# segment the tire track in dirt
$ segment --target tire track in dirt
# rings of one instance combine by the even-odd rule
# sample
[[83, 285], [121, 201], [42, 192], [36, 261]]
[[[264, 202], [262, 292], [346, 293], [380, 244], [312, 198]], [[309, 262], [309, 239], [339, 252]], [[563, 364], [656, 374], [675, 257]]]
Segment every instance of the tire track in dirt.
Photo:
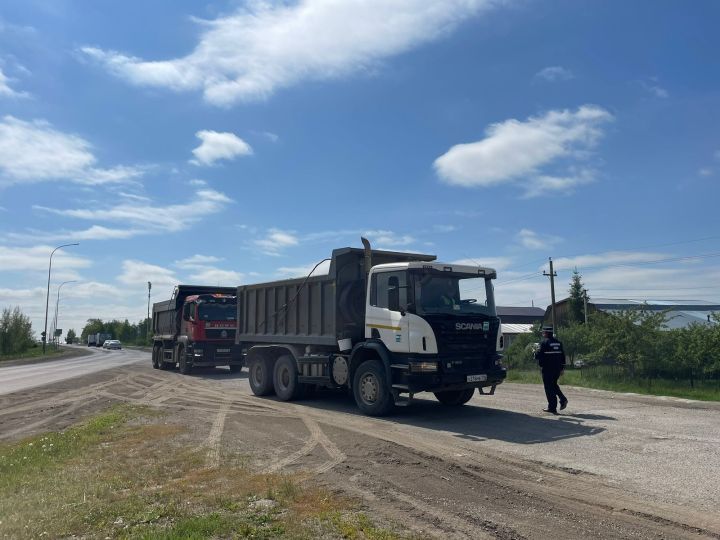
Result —
[[207, 459], [208, 467], [212, 469], [218, 468], [220, 464], [220, 451], [222, 435], [223, 434], [226, 418], [230, 410], [230, 402], [225, 402], [217, 413], [209, 434], [203, 445], [207, 450]]

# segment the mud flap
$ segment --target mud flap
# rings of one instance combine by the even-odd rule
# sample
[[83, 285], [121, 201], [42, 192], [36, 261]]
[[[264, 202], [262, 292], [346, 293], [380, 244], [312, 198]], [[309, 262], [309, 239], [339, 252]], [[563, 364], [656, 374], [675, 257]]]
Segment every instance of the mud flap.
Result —
[[406, 395], [400, 395], [400, 391], [396, 388], [392, 388], [391, 392], [395, 405], [399, 407], [405, 407], [409, 405], [414, 397], [413, 393]]
[[497, 385], [492, 385], [489, 392], [485, 392], [483, 388], [482, 387], [478, 387], [478, 390], [479, 394], [484, 395], [494, 395], [496, 388]]

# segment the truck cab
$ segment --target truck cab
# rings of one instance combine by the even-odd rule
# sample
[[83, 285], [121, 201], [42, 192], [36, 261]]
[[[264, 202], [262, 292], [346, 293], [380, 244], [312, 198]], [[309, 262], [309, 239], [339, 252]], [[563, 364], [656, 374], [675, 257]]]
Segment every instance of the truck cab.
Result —
[[442, 392], [486, 386], [493, 387], [505, 378], [505, 371], [501, 364], [501, 356], [496, 352], [500, 322], [496, 313], [492, 280], [496, 277], [495, 271], [488, 268], [430, 262], [401, 262], [373, 266], [369, 274], [367, 291], [365, 335], [366, 343], [378, 342], [392, 354], [396, 374], [393, 378], [397, 389], [412, 393], [428, 390]]
[[182, 374], [189, 374], [194, 367], [214, 367], [228, 365], [231, 372], [238, 372], [242, 366], [242, 358], [235, 344], [237, 305], [237, 297], [230, 292], [235, 292], [234, 288], [186, 285], [179, 285], [175, 290], [170, 300], [153, 304], [153, 367], [160, 369], [169, 369], [177, 364]]

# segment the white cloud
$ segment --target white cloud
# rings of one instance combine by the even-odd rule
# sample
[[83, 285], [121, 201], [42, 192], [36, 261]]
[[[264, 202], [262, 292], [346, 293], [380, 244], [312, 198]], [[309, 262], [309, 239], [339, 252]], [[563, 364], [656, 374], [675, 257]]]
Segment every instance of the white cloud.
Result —
[[707, 177], [712, 176], [714, 172], [712, 168], [706, 167], [702, 167], [704, 168], [699, 169], [698, 174], [700, 176]]
[[117, 279], [122, 284], [133, 287], [147, 289], [147, 281], [152, 282], [153, 290], [157, 288], [172, 288], [180, 282], [172, 270], [156, 265], [151, 264], [136, 260], [124, 260], [122, 263], [122, 272]]
[[118, 195], [127, 199], [129, 199], [135, 201], [146, 202], [150, 202], [151, 199], [148, 197], [126, 192], [118, 192]]
[[242, 283], [244, 277], [242, 273], [228, 270], [224, 270], [217, 268], [205, 268], [189, 276], [190, 280], [196, 283], [207, 284], [222, 286], [236, 286]]
[[268, 255], [279, 255], [279, 253], [282, 249], [298, 245], [299, 240], [293, 232], [283, 231], [279, 229], [270, 229], [264, 238], [258, 239], [254, 241], [254, 244], [260, 248], [262, 252]]
[[374, 249], [379, 249], [394, 248], [403, 246], [407, 246], [416, 242], [415, 238], [406, 234], [398, 234], [392, 231], [386, 230], [371, 230], [363, 232], [363, 236], [367, 237], [370, 241]]
[[571, 168], [570, 174], [563, 176], [541, 175], [534, 178], [525, 185], [525, 192], [522, 198], [533, 198], [552, 193], [571, 194], [577, 186], [591, 183], [595, 180], [595, 175], [593, 171], [589, 169], [577, 168]]
[[265, 138], [274, 143], [279, 141], [279, 136], [276, 134], [271, 132], [265, 131], [266, 132], [262, 132], [262, 134]]
[[27, 97], [30, 95], [26, 92], [18, 91], [11, 88], [10, 84], [13, 80], [5, 75], [1, 67], [0, 68], [0, 97], [18, 98]]
[[131, 182], [143, 175], [142, 169], [137, 167], [119, 166], [106, 169], [96, 167], [97, 159], [93, 154], [91, 144], [81, 137], [56, 130], [49, 123], [39, 120], [28, 122], [6, 115], [0, 122], [0, 184], [26, 183], [56, 180], [63, 180], [76, 183], [91, 185]]
[[[290, 278], [305, 277], [311, 272], [317, 263], [313, 263], [305, 265], [290, 267], [279, 267], [276, 273], [282, 276]], [[330, 267], [330, 261], [324, 261], [318, 265], [312, 274], [313, 276], [320, 275], [327, 275]]]
[[238, 156], [252, 155], [252, 147], [243, 140], [232, 133], [226, 132], [219, 132], [207, 130], [200, 130], [195, 135], [202, 141], [200, 145], [192, 151], [195, 159], [190, 162], [197, 165], [212, 165], [221, 160], [231, 160]]
[[214, 256], [195, 254], [195, 255], [181, 260], [175, 261], [175, 266], [182, 268], [187, 268], [191, 269], [200, 267], [201, 268], [219, 262], [223, 261], [225, 259]]
[[[40, 245], [32, 247], [14, 247], [0, 246], [0, 271], [13, 272], [36, 271], [43, 271], [47, 273], [50, 255], [56, 246]], [[63, 249], [54, 252], [53, 257], [53, 270], [74, 270], [88, 267], [92, 264], [91, 260], [74, 255]], [[66, 248], [68, 250], [78, 249], [74, 246]]]
[[541, 235], [534, 231], [529, 229], [521, 229], [515, 237], [524, 248], [537, 250], [542, 249], [546, 249], [562, 241], [562, 239], [556, 236], [550, 235]]
[[612, 251], [598, 254], [580, 255], [572, 257], [562, 257], [554, 260], [554, 269], [570, 269], [579, 268], [620, 264], [641, 263], [654, 261], [667, 258], [667, 254], [648, 252], [639, 252]]
[[659, 85], [657, 78], [652, 78], [648, 81], [639, 81], [642, 88], [653, 95], [653, 96], [661, 99], [665, 99], [669, 97], [669, 92], [664, 88]]
[[150, 234], [160, 232], [176, 232], [187, 228], [204, 217], [222, 211], [232, 200], [222, 193], [211, 189], [197, 190], [194, 197], [189, 203], [160, 206], [150, 204], [124, 203], [104, 208], [58, 209], [39, 206], [33, 206], [34, 209], [77, 219], [122, 223], [127, 228], [111, 229], [96, 225], [87, 230], [63, 233], [65, 237], [84, 237], [88, 239], [115, 238], [127, 238], [143, 234]]
[[541, 70], [535, 74], [535, 79], [542, 79], [549, 82], [562, 81], [573, 79], [574, 75], [571, 70], [568, 69], [561, 66], [550, 66]]
[[[561, 158], [583, 158], [602, 135], [601, 125], [612, 120], [614, 116], [598, 106], [585, 105], [575, 111], [565, 110], [549, 111], [541, 116], [531, 117], [524, 122], [513, 119], [491, 125], [486, 131], [486, 138], [476, 142], [456, 145], [434, 161], [434, 167], [440, 178], [448, 184], [466, 187], [484, 187], [525, 180], [527, 190], [532, 191], [533, 181], [530, 177], [540, 177], [540, 181], [547, 185], [558, 184], [556, 177], [538, 172], [544, 167]], [[571, 186], [578, 184], [569, 182]]]
[[203, 180], [199, 179], [193, 179], [188, 182], [189, 185], [197, 187], [202, 187], [207, 185], [207, 182]]
[[210, 21], [198, 21], [203, 30], [197, 45], [189, 55], [169, 60], [148, 61], [114, 51], [106, 51], [93, 47], [82, 47], [81, 52], [104, 65], [107, 70], [134, 85], [168, 88], [177, 91], [202, 90], [206, 102], [221, 106], [266, 98], [278, 89], [294, 85], [304, 80], [324, 80], [366, 70], [384, 59], [406, 51], [447, 34], [463, 21], [501, 2], [494, 0], [438, 0], [433, 2], [370, 0], [301, 0], [292, 4], [285, 3], [254, 2], [230, 15]]

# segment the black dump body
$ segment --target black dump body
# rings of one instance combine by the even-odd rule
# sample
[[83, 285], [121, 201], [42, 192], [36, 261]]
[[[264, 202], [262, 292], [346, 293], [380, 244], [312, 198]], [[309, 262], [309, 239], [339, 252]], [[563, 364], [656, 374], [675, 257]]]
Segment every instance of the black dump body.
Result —
[[[329, 274], [238, 287], [236, 294], [238, 309], [236, 343], [281, 343], [305, 345], [317, 345], [336, 348], [338, 339], [350, 338], [355, 342], [364, 339], [365, 300], [366, 280], [363, 249], [346, 247], [333, 250]], [[416, 261], [433, 261], [437, 258], [433, 255], [372, 250], [372, 265]]]
[[235, 295], [236, 289], [232, 287], [202, 286], [198, 285], [178, 285], [173, 292], [171, 299], [166, 301], [155, 303], [153, 305], [152, 328], [155, 336], [175, 336], [179, 331], [180, 321], [181, 317], [179, 315], [186, 298], [190, 296], [204, 294], [216, 294]]

